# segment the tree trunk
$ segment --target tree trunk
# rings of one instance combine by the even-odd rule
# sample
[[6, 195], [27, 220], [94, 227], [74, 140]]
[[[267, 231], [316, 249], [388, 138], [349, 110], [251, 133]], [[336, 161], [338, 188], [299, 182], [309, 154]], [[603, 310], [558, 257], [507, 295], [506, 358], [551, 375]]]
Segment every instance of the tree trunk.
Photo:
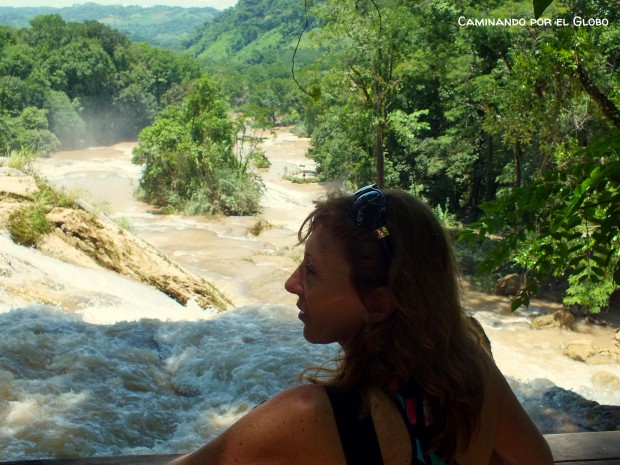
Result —
[[382, 123], [375, 125], [375, 155], [376, 177], [375, 182], [378, 188], [381, 189], [384, 187], [384, 160], [383, 139], [384, 127]]
[[577, 65], [576, 70], [578, 79], [581, 85], [586, 92], [598, 106], [602, 112], [616, 127], [620, 128], [620, 111], [616, 105], [604, 94], [597, 88], [585, 71], [580, 62], [576, 54], [575, 55], [575, 61]]
[[521, 151], [520, 142], [514, 142], [513, 152], [514, 150], [515, 173], [515, 184], [514, 182], [515, 187], [521, 187]]
[[485, 191], [485, 201], [489, 201], [492, 200], [494, 191], [493, 169], [494, 149], [493, 137], [487, 134], [487, 156], [485, 170], [486, 168], [485, 179], [486, 188]]

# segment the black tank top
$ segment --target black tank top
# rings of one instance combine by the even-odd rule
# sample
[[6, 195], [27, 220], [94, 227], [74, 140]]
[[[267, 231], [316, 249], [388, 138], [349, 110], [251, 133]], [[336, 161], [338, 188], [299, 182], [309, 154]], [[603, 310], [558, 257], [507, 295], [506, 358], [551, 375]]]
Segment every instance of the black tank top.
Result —
[[[379, 443], [369, 409], [365, 408], [363, 396], [360, 390], [338, 391], [332, 388], [326, 388], [334, 414], [347, 465], [383, 465]], [[428, 405], [417, 383], [410, 382], [399, 389], [393, 399], [405, 422], [410, 438], [412, 450], [412, 465], [445, 465], [444, 461], [433, 453], [428, 454], [424, 452], [430, 450], [430, 431], [429, 427], [432, 421]]]

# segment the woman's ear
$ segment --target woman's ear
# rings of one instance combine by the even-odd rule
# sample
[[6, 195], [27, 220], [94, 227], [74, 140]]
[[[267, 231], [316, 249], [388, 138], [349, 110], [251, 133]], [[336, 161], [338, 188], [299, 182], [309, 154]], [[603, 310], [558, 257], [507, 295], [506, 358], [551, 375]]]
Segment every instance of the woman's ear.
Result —
[[379, 287], [369, 293], [366, 299], [366, 307], [368, 315], [368, 323], [378, 323], [387, 319], [394, 313], [396, 306], [391, 290], [387, 287]]

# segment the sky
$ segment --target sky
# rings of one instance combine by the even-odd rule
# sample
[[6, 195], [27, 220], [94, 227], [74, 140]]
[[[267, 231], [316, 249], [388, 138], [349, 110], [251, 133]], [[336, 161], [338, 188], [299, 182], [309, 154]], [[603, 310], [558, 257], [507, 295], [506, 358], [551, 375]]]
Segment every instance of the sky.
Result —
[[0, 0], [0, 6], [25, 7], [39, 7], [43, 6], [60, 8], [71, 6], [75, 4], [92, 3], [97, 3], [103, 5], [122, 5], [126, 6], [133, 5], [137, 5], [145, 7], [159, 5], [164, 5], [186, 7], [212, 7], [219, 10], [223, 10], [236, 4], [238, 0], [88, 0]]

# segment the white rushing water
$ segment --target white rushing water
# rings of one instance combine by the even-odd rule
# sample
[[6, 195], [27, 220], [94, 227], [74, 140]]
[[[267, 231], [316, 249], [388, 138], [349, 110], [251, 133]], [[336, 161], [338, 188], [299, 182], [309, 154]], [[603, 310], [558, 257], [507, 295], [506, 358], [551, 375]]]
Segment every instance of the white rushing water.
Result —
[[237, 418], [275, 393], [293, 384], [303, 368], [327, 357], [336, 348], [327, 346], [309, 346], [302, 338], [296, 310], [288, 306], [269, 305], [239, 308], [223, 313], [184, 308], [154, 289], [107, 272], [87, 270], [39, 255], [34, 251], [9, 243], [7, 238], [0, 237], [4, 263], [19, 281], [19, 269], [29, 266], [36, 271], [36, 279], [50, 286], [67, 285], [66, 292], [79, 292], [82, 298], [75, 313], [64, 312], [50, 306], [25, 304], [0, 292], [0, 461], [36, 458], [183, 452], [196, 447], [219, 432]]
[[148, 319], [104, 325], [88, 323], [78, 316], [59, 312], [47, 307], [29, 306], [0, 315], [4, 336], [0, 344], [0, 460], [10, 460], [31, 458], [182, 452], [195, 447], [219, 432], [237, 417], [292, 383], [300, 370], [329, 349], [324, 347], [301, 348], [298, 324], [288, 308], [273, 306], [241, 308], [218, 317], [196, 322], [177, 322]]

